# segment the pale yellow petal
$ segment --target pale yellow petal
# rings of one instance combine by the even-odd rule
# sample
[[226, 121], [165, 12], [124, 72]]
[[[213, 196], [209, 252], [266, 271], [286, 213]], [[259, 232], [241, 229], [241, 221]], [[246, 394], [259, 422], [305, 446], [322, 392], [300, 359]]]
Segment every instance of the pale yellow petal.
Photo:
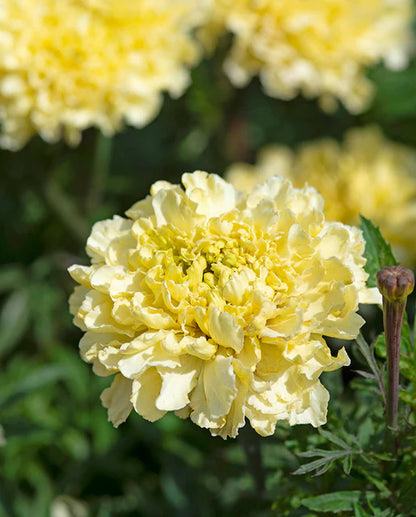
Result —
[[235, 320], [231, 314], [224, 312], [220, 312], [215, 306], [211, 304], [208, 311], [208, 323], [210, 335], [215, 342], [222, 346], [233, 348], [237, 353], [241, 351], [244, 341], [244, 336], [243, 329], [235, 321]]
[[196, 171], [192, 174], [186, 173], [182, 176], [182, 181], [185, 187], [186, 193], [190, 200], [196, 204], [195, 213], [210, 217], [218, 216], [233, 209], [236, 205], [238, 199], [238, 195], [233, 186], [218, 176], [201, 171]]
[[162, 379], [162, 385], [159, 396], [156, 401], [156, 407], [161, 410], [172, 411], [178, 410], [184, 408], [189, 402], [189, 394], [196, 385], [201, 366], [201, 361], [186, 357], [181, 361], [181, 365], [174, 369], [169, 369], [158, 366], [158, 371]]
[[195, 224], [195, 213], [190, 206], [189, 206], [185, 197], [179, 190], [173, 189], [160, 189], [153, 198], [152, 204], [158, 225], [172, 224], [178, 229], [187, 232], [191, 231]]
[[132, 382], [121, 375], [116, 375], [110, 388], [105, 389], [101, 395], [101, 400], [104, 407], [108, 409], [108, 419], [113, 423], [114, 427], [117, 427], [127, 419], [133, 407], [130, 398], [132, 390]]
[[226, 416], [237, 393], [236, 382], [235, 375], [233, 371], [231, 357], [226, 357], [218, 354], [214, 359], [206, 362], [202, 367], [197, 387], [191, 396], [191, 404], [193, 411], [191, 418], [198, 423], [200, 415], [210, 420], [214, 420]]
[[160, 393], [162, 385], [162, 380], [156, 368], [149, 368], [136, 379], [132, 382], [132, 389], [131, 400], [137, 413], [147, 420], [153, 422], [163, 417], [166, 411], [161, 410], [156, 407], [156, 401]]

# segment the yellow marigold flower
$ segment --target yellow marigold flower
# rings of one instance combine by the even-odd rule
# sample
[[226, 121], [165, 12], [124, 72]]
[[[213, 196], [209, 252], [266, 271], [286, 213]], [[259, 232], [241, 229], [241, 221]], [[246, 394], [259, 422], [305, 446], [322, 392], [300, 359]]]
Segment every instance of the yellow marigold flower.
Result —
[[99, 376], [116, 374], [112, 386], [103, 392], [102, 401], [109, 413], [109, 418], [116, 427], [126, 419], [132, 408], [149, 421], [159, 420], [168, 410], [191, 420], [215, 435], [235, 437], [247, 418], [260, 435], [271, 435], [279, 419], [292, 424], [309, 423], [316, 427], [325, 423], [329, 394], [319, 381], [320, 374], [350, 364], [344, 348], [333, 358], [322, 336], [354, 339], [363, 322], [357, 311], [359, 301], [368, 302], [380, 300], [377, 290], [365, 289], [364, 244], [360, 230], [340, 224], [325, 222], [322, 212], [323, 200], [313, 188], [295, 189], [287, 179], [275, 176], [244, 195], [218, 176], [199, 171], [181, 177], [185, 188], [162, 181], [155, 183], [146, 199], [137, 203], [126, 212], [128, 219], [119, 217], [96, 223], [86, 245], [92, 266], [73, 265], [68, 271], [79, 284], [69, 301], [75, 324], [86, 332], [80, 343], [81, 354]]
[[85, 127], [96, 126], [109, 136], [122, 128], [124, 122], [139, 127], [149, 122], [157, 113], [161, 104], [163, 91], [167, 91], [173, 96], [181, 95], [189, 81], [188, 67], [195, 63], [199, 54], [198, 48], [190, 33], [203, 19], [202, 0], [141, 0], [133, 2], [126, 0], [5, 0], [0, 3], [0, 120], [3, 124], [0, 146], [11, 149], [19, 149], [33, 134], [38, 133], [49, 143], [64, 137], [70, 144], [77, 144]]
[[294, 153], [286, 147], [272, 146], [266, 148], [261, 152], [257, 166], [240, 163], [233, 165], [226, 174], [227, 179], [239, 189], [250, 191], [256, 183], [276, 174], [284, 175], [290, 178], [294, 185], [299, 187], [307, 183], [317, 189], [325, 199], [325, 214], [328, 220], [339, 221], [351, 225], [359, 225], [359, 213], [370, 219], [381, 228], [383, 234], [393, 246], [398, 257], [405, 263], [412, 265], [416, 263], [415, 229], [416, 225], [416, 153], [411, 149], [386, 139], [375, 126], [348, 131], [342, 144], [330, 139], [305, 144]]
[[352, 112], [362, 111], [368, 104], [372, 96], [373, 85], [365, 76], [365, 67], [373, 65], [382, 60], [388, 68], [395, 70], [403, 68], [407, 63], [412, 46], [411, 25], [414, 14], [412, 0], [294, 0], [214, 0], [215, 10], [210, 30], [205, 30], [205, 36], [220, 32], [221, 25], [233, 34], [233, 45], [224, 69], [235, 86], [244, 86], [253, 76], [258, 74], [268, 95], [284, 99], [290, 99], [301, 93], [308, 97], [319, 97], [324, 108], [333, 109], [336, 97]]

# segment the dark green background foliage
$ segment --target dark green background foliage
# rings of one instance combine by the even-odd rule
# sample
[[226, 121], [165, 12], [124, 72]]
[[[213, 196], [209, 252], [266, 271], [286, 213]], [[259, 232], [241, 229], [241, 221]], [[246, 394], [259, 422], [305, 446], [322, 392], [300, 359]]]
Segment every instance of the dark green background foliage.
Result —
[[[275, 436], [261, 439], [246, 426], [238, 439], [224, 441], [188, 422], [169, 415], [153, 425], [134, 414], [117, 430], [113, 429], [98, 397], [110, 380], [96, 377], [79, 357], [77, 345], [82, 333], [72, 325], [66, 301], [74, 285], [65, 269], [73, 263], [88, 263], [83, 248], [93, 222], [120, 213], [147, 194], [151, 184], [159, 178], [177, 182], [182, 172], [200, 169], [221, 173], [233, 160], [252, 160], [263, 145], [274, 142], [292, 145], [323, 136], [341, 137], [349, 127], [378, 123], [390, 138], [416, 147], [416, 61], [405, 72], [391, 73], [380, 67], [369, 72], [376, 84], [378, 93], [370, 110], [356, 118], [341, 109], [331, 115], [322, 113], [315, 102], [300, 98], [287, 102], [265, 97], [257, 80], [241, 91], [232, 89], [222, 72], [219, 54], [194, 70], [192, 86], [178, 102], [167, 98], [157, 119], [141, 131], [129, 129], [109, 140], [90, 129], [77, 149], [70, 149], [62, 143], [50, 146], [36, 137], [20, 153], [0, 152], [0, 217], [1, 223], [0, 272], [0, 420], [7, 442], [0, 450], [0, 516], [47, 516], [58, 505], [66, 506], [68, 516], [233, 516], [311, 516], [338, 512], [342, 515], [415, 516], [412, 500], [416, 489], [415, 429], [416, 353], [409, 328], [404, 343], [400, 462], [394, 462], [384, 449], [383, 407], [377, 379], [383, 379], [383, 338], [377, 340], [377, 360], [369, 347], [363, 351], [372, 358], [372, 370], [354, 343], [346, 344], [354, 362], [350, 368], [323, 376], [331, 394], [328, 425], [320, 432], [309, 426], [278, 425]], [[365, 334], [370, 343], [381, 330], [379, 309], [368, 312]]]

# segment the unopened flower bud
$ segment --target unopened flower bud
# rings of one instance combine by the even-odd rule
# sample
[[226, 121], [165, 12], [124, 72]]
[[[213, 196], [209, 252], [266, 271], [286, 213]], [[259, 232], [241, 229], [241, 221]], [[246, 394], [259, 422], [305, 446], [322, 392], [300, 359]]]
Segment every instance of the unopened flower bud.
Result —
[[412, 271], [400, 265], [395, 266], [390, 266], [378, 271], [376, 278], [378, 288], [383, 296], [384, 297], [391, 302], [396, 301], [404, 300], [410, 295], [414, 288], [414, 276]]

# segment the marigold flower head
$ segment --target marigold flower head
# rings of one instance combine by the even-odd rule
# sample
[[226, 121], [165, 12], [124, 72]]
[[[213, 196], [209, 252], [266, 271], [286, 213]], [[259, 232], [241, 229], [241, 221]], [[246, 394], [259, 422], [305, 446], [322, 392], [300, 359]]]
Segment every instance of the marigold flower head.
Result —
[[318, 0], [313, 2], [306, 0], [214, 0], [215, 7], [211, 31], [205, 33], [220, 32], [221, 26], [233, 33], [233, 46], [224, 67], [233, 85], [243, 86], [254, 76], [258, 74], [268, 95], [284, 99], [290, 99], [301, 93], [308, 97], [319, 97], [324, 108], [333, 109], [336, 97], [352, 112], [362, 111], [371, 100], [373, 85], [365, 76], [365, 67], [373, 65], [382, 60], [388, 68], [395, 70], [405, 67], [412, 47], [411, 25], [413, 16], [412, 0]]
[[369, 302], [381, 299], [377, 290], [365, 289], [364, 242], [360, 230], [339, 223], [325, 222], [322, 212], [323, 200], [313, 188], [295, 189], [287, 179], [275, 176], [245, 195], [218, 176], [199, 171], [181, 177], [185, 188], [162, 181], [154, 184], [148, 197], [127, 210], [128, 219], [119, 217], [96, 223], [86, 245], [92, 266], [72, 266], [69, 273], [79, 283], [69, 301], [75, 324], [86, 332], [80, 343], [81, 354], [99, 376], [116, 374], [112, 386], [103, 392], [102, 400], [115, 427], [124, 421], [133, 408], [146, 419], [154, 422], [170, 410], [221, 437], [235, 437], [247, 418], [260, 435], [273, 434], [277, 420], [285, 420], [292, 424], [309, 423], [317, 427], [325, 422], [329, 395], [318, 379], [320, 374], [350, 363], [344, 348], [333, 358], [322, 336], [354, 339], [364, 321], [357, 313], [358, 301]]
[[412, 265], [416, 263], [415, 229], [416, 225], [416, 153], [409, 148], [386, 139], [376, 127], [368, 127], [348, 131], [341, 145], [330, 138], [302, 145], [295, 153], [283, 146], [268, 146], [260, 152], [258, 164], [254, 166], [243, 163], [235, 163], [226, 174], [227, 179], [239, 189], [249, 191], [256, 183], [276, 174], [287, 176], [298, 187], [307, 183], [315, 187], [325, 199], [325, 214], [328, 220], [339, 221], [351, 225], [358, 225], [360, 213], [371, 220], [380, 227], [383, 234], [393, 246], [398, 257], [405, 263]]
[[81, 137], [81, 131], [90, 126], [96, 126], [109, 135], [121, 129], [124, 122], [139, 127], [149, 122], [159, 111], [164, 90], [176, 97], [183, 92], [189, 81], [188, 67], [195, 63], [199, 54], [197, 45], [190, 34], [193, 28], [203, 20], [203, 0], [143, 0], [132, 2], [124, 0], [5, 0], [0, 3], [0, 120], [2, 124], [1, 147], [18, 150], [35, 132], [51, 143], [63, 137], [71, 144], [77, 144]]

